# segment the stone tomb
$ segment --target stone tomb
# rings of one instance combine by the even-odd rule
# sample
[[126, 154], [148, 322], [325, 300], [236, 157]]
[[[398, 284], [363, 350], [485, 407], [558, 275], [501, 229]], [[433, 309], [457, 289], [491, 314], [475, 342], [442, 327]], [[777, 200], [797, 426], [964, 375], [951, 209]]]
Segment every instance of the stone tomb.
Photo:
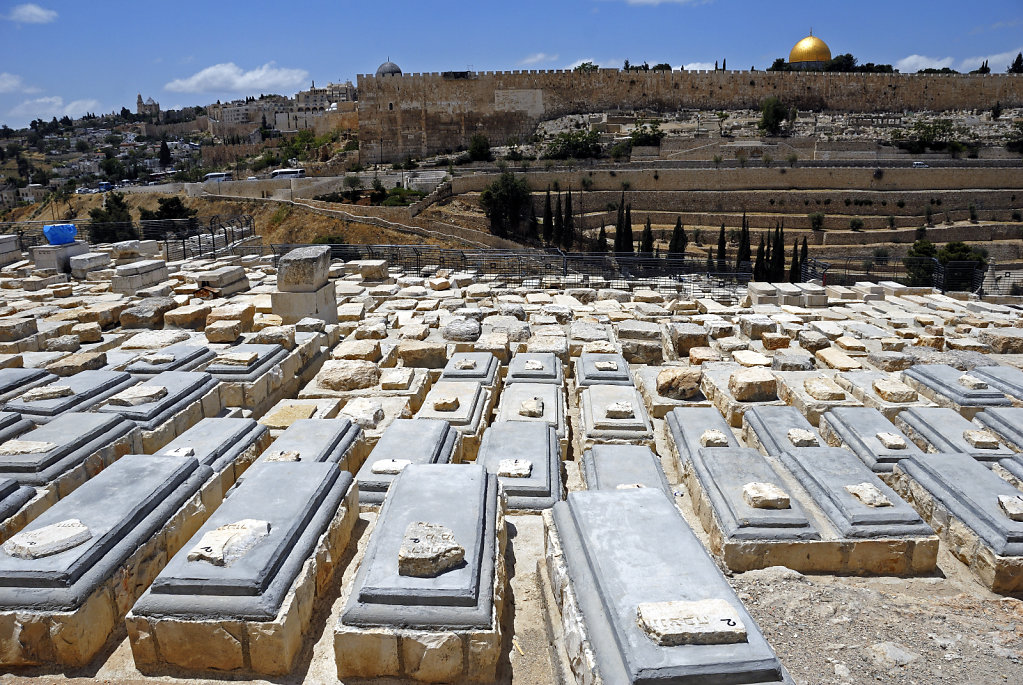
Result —
[[0, 412], [0, 443], [12, 439], [25, 432], [34, 428], [35, 424], [29, 420], [14, 412]]
[[347, 418], [335, 418], [333, 419], [301, 419], [295, 422], [270, 444], [257, 461], [261, 463], [266, 462], [331, 462], [337, 464], [340, 469], [354, 473], [359, 469], [366, 457], [368, 451], [360, 428]]
[[509, 362], [505, 383], [509, 385], [519, 382], [564, 385], [564, 371], [562, 362], [554, 353], [535, 353], [521, 352], [514, 355]]
[[439, 380], [457, 382], [478, 382], [493, 393], [497, 392], [501, 383], [500, 370], [500, 362], [491, 352], [456, 352], [450, 358], [441, 373]]
[[908, 409], [900, 413], [894, 423], [925, 452], [959, 452], [967, 454], [978, 460], [986, 462], [994, 462], [1014, 455], [1014, 451], [999, 440], [996, 434], [973, 423], [952, 409], [941, 407], [921, 408]]
[[0, 404], [18, 396], [26, 390], [55, 381], [58, 377], [39, 368], [21, 368], [10, 367], [0, 369]]
[[395, 397], [408, 397], [410, 411], [418, 411], [421, 407], [432, 382], [429, 369], [413, 367], [378, 368], [360, 360], [327, 360], [317, 375], [297, 393], [300, 399], [337, 398], [349, 401], [356, 398]]
[[360, 505], [368, 507], [380, 506], [395, 476], [411, 464], [437, 464], [456, 463], [461, 461], [461, 434], [445, 421], [415, 418], [395, 420], [387, 429], [357, 473]]
[[152, 453], [186, 431], [204, 418], [214, 418], [221, 414], [224, 407], [218, 380], [204, 372], [166, 371], [138, 385], [132, 386], [109, 398], [97, 411], [120, 415], [133, 422], [142, 430], [143, 449], [145, 453]]
[[568, 412], [563, 386], [548, 384], [516, 383], [506, 387], [503, 393], [496, 414], [496, 421], [523, 422], [536, 422], [545, 423], [555, 428], [561, 453], [567, 455], [569, 435], [568, 426]]
[[587, 490], [611, 490], [637, 488], [649, 488], [660, 489], [671, 498], [672, 491], [661, 466], [660, 458], [648, 447], [631, 445], [595, 445], [582, 456], [581, 470]]
[[489, 418], [488, 408], [492, 407], [492, 393], [477, 382], [465, 382], [437, 381], [427, 395], [422, 406], [416, 414], [416, 418], [445, 420], [462, 435], [462, 461], [473, 461], [476, 457], [481, 439]]
[[111, 280], [111, 290], [116, 293], [127, 295], [134, 295], [140, 290], [156, 285], [168, 279], [169, 275], [166, 263], [161, 260], [142, 260], [127, 264], [123, 264], [115, 267], [114, 274]]
[[254, 344], [246, 343], [224, 349], [204, 370], [223, 383], [221, 390], [225, 406], [252, 409], [254, 414], [260, 415], [279, 400], [284, 382], [295, 379], [299, 370], [300, 362], [297, 352], [290, 353], [278, 344]]
[[[555, 660], [556, 680], [582, 685], [592, 683], [686, 683], [695, 682], [792, 683], [788, 675], [755, 623], [677, 509], [659, 489], [643, 488], [627, 490], [574, 492], [545, 515], [545, 557], [537, 566], [556, 653], [565, 655]], [[642, 582], [637, 582], [637, 570], [642, 569]]]
[[985, 381], [969, 372], [964, 372], [946, 364], [918, 364], [900, 373], [904, 382], [940, 406], [953, 409], [971, 420], [977, 412], [989, 407], [1011, 406], [1012, 402], [1003, 392], [992, 387]]
[[679, 474], [683, 473], [685, 466], [699, 449], [740, 448], [740, 444], [720, 413], [713, 407], [687, 407], [674, 410], [665, 417], [666, 434], [665, 438], [676, 459], [676, 469]]
[[867, 407], [877, 409], [889, 420], [894, 420], [895, 416], [904, 409], [911, 406], [936, 406], [913, 388], [899, 380], [894, 380], [890, 373], [868, 370], [841, 372], [835, 378], [837, 384], [846, 390]]
[[326, 463], [260, 463], [247, 472], [242, 482], [172, 559], [127, 615], [126, 622], [135, 663], [144, 672], [170, 667], [194, 671], [240, 671], [269, 675], [283, 675], [289, 673], [300, 650], [313, 612], [313, 603], [329, 588], [337, 563], [343, 556], [358, 514], [357, 493], [351, 474]]
[[490, 473], [497, 476], [499, 484], [509, 510], [523, 512], [535, 512], [549, 508], [564, 497], [561, 459], [563, 454], [554, 427], [537, 422], [499, 421], [495, 422], [485, 431], [477, 460]]
[[82, 371], [41, 387], [28, 390], [6, 404], [5, 410], [19, 413], [24, 417], [38, 424], [46, 423], [66, 412], [85, 412], [112, 396], [133, 385], [138, 382], [127, 373], [104, 369]]
[[999, 593], [1015, 593], [1023, 590], [1023, 519], [1018, 512], [1021, 504], [1019, 491], [969, 455], [954, 453], [931, 453], [902, 459], [895, 467], [893, 486], [938, 532], [942, 540], [956, 557], [970, 568], [986, 587]]
[[[803, 572], [910, 575], [933, 571], [936, 561], [937, 539], [914, 511], [848, 451], [831, 448], [808, 449], [785, 453], [779, 462], [746, 448], [727, 448], [717, 450], [701, 449], [694, 456], [683, 475], [699, 519], [711, 538], [711, 549], [722, 558], [728, 568], [736, 572], [781, 565]], [[852, 494], [855, 489], [869, 504]]]
[[187, 343], [178, 343], [159, 350], [150, 351], [140, 355], [124, 369], [136, 378], [147, 380], [161, 373], [168, 371], [196, 371], [216, 357], [216, 353], [205, 346], [200, 346]]
[[[698, 367], [672, 366], [644, 366], [636, 367], [634, 373], [635, 384], [645, 402], [653, 418], [660, 419], [676, 408], [692, 406], [709, 406], [710, 402], [704, 395], [700, 385], [702, 373]], [[664, 372], [675, 374], [674, 381], [680, 384], [682, 388], [692, 387], [690, 395], [684, 399], [662, 395], [658, 389], [658, 380]]]
[[1001, 407], [988, 409], [975, 415], [974, 422], [993, 432], [1010, 447], [1018, 452], [1023, 452], [1023, 407]]
[[6, 540], [9, 535], [4, 535], [7, 529], [7, 522], [18, 514], [36, 494], [36, 490], [30, 486], [24, 485], [13, 479], [0, 476], [0, 541]]
[[813, 371], [789, 371], [776, 373], [777, 383], [777, 392], [780, 399], [799, 410], [814, 427], [819, 425], [822, 414], [831, 409], [838, 407], [860, 406], [861, 402], [835, 381], [835, 372], [823, 370]]
[[633, 386], [634, 384], [629, 368], [623, 356], [618, 354], [592, 353], [583, 353], [573, 361], [575, 369], [574, 374], [575, 391], [577, 395], [585, 388], [595, 385]]
[[[767, 369], [747, 369], [734, 362], [704, 363], [701, 387], [705, 395], [724, 417], [729, 426], [741, 427], [743, 422], [743, 414], [751, 407], [768, 405], [783, 406], [784, 402], [778, 399], [776, 383], [773, 372]], [[741, 392], [737, 397], [733, 388]]]
[[595, 444], [605, 443], [620, 444], [639, 444], [654, 448], [654, 436], [652, 422], [646, 410], [641, 397], [635, 388], [618, 385], [593, 385], [582, 388], [580, 402], [580, 424], [576, 440], [576, 454], [580, 455]]
[[498, 493], [497, 477], [479, 465], [408, 465], [396, 479], [384, 503], [354, 581], [343, 592], [344, 606], [333, 636], [338, 678], [392, 676], [409, 680], [431, 682], [469, 681], [494, 682], [502, 647], [502, 623], [506, 594], [505, 548], [507, 540], [502, 503]]
[[1014, 405], [1019, 406], [1023, 403], [1023, 371], [1016, 367], [1004, 366], [984, 366], [975, 368], [968, 373], [988, 384], [992, 388], [1009, 396]]
[[41, 515], [0, 548], [0, 645], [0, 662], [4, 667], [41, 664], [79, 667], [87, 665], [102, 648], [141, 593], [157, 575], [167, 561], [196, 530], [208, 513], [198, 500], [198, 490], [212, 473], [193, 458], [130, 455], [114, 463]]
[[918, 446], [877, 409], [866, 407], [840, 407], [830, 411], [823, 416], [819, 427], [820, 433], [828, 445], [849, 449], [874, 472], [880, 474], [890, 474], [896, 462], [912, 454], [922, 453]]
[[777, 456], [787, 451], [795, 449], [824, 447], [825, 443], [818, 432], [795, 407], [785, 406], [759, 406], [751, 409], [745, 413], [743, 420], [742, 437], [747, 444], [758, 449], [765, 455]]

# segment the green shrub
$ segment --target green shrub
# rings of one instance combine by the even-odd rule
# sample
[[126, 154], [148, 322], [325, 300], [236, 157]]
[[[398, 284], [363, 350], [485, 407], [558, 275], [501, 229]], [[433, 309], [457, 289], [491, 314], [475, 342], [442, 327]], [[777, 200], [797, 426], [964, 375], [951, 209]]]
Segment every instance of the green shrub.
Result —
[[863, 219], [855, 218], [850, 220], [850, 229], [853, 231], [859, 231], [863, 229], [864, 225]]
[[819, 212], [815, 212], [808, 215], [812, 231], [819, 231], [823, 230], [825, 215]]

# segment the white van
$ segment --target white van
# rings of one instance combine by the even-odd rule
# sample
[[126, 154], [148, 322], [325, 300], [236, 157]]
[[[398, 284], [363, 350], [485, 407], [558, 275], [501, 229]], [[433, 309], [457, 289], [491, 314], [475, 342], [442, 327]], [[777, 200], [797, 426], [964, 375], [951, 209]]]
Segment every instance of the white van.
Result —
[[912, 168], [929, 168], [929, 165], [924, 162], [920, 161], [916, 161], [912, 163]]

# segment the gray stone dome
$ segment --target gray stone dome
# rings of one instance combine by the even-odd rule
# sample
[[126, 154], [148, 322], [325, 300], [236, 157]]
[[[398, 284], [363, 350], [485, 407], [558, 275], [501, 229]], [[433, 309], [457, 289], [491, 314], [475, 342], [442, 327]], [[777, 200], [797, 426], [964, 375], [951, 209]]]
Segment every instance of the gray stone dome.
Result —
[[386, 75], [394, 75], [398, 76], [402, 75], [401, 69], [394, 63], [390, 61], [387, 61], [379, 66], [376, 72], [376, 76], [378, 77]]

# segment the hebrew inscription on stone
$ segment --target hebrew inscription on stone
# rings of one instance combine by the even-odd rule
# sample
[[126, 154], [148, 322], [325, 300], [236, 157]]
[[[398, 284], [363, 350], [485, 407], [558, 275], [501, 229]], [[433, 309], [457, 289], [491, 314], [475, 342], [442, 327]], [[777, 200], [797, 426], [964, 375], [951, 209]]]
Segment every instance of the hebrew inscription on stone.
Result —
[[637, 606], [637, 623], [652, 641], [661, 646], [734, 644], [748, 641], [745, 626], [735, 607], [720, 598], [695, 601], [677, 601], [642, 603]]
[[229, 566], [253, 548], [265, 537], [269, 534], [271, 526], [266, 520], [244, 519], [234, 523], [226, 524], [204, 534], [197, 545], [190, 550], [187, 557], [188, 561], [196, 562], [201, 561], [210, 563], [216, 566]]
[[92, 537], [90, 529], [77, 519], [70, 519], [29, 531], [23, 531], [15, 535], [4, 544], [3, 548], [5, 552], [11, 556], [23, 559], [36, 559], [53, 555], [76, 547]]
[[406, 529], [398, 555], [398, 571], [400, 575], [416, 577], [435, 577], [463, 563], [465, 552], [464, 548], [457, 543], [451, 530], [441, 525], [418, 521], [410, 523]]
[[846, 490], [862, 503], [867, 506], [876, 508], [893, 506], [891, 502], [875, 485], [865, 482], [858, 484], [845, 486]]

